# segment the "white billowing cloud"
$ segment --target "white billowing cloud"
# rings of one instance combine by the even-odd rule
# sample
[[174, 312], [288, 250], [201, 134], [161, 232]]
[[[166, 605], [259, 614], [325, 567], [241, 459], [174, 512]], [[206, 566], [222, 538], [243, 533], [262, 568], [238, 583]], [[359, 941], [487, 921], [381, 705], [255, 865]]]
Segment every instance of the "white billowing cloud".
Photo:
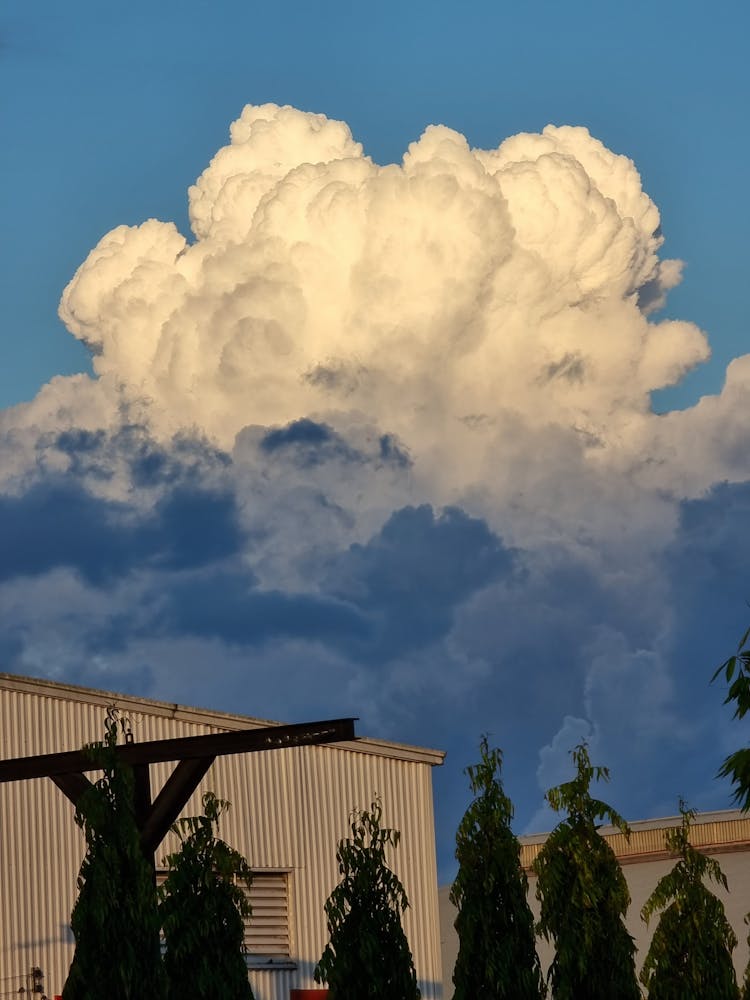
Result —
[[259, 203], [273, 191], [279, 181], [302, 164], [316, 164], [362, 157], [362, 146], [353, 140], [345, 123], [330, 120], [319, 114], [303, 114], [292, 108], [268, 104], [263, 106], [247, 106], [230, 128], [231, 144], [218, 152], [207, 169], [189, 190], [189, 207], [192, 230], [199, 239], [213, 238], [222, 242], [243, 242], [248, 238]]
[[640, 484], [649, 488], [671, 489], [677, 496], [698, 496], [713, 483], [722, 481], [741, 482], [750, 477], [750, 437], [748, 430], [747, 414], [750, 410], [750, 354], [734, 359], [727, 367], [725, 384], [720, 395], [702, 397], [690, 410], [666, 413], [639, 427], [638, 448], [645, 461], [638, 470], [637, 477]]
[[542, 748], [539, 755], [539, 763], [537, 769], [537, 778], [541, 787], [546, 788], [555, 786], [571, 779], [575, 772], [571, 761], [570, 752], [573, 747], [584, 742], [591, 744], [597, 735], [587, 720], [566, 715], [560, 732], [555, 735], [550, 744]]
[[[587, 719], [566, 715], [559, 730], [550, 743], [540, 749], [536, 775], [539, 788], [545, 791], [571, 779], [575, 776], [570, 750], [584, 742], [588, 744], [591, 753], [596, 754], [597, 734]], [[545, 801], [532, 816], [524, 833], [532, 834], [551, 830], [564, 817], [554, 811]]]
[[96, 373], [116, 382], [128, 398], [150, 400], [153, 425], [165, 435], [194, 425], [226, 446], [246, 424], [282, 424], [304, 416], [361, 412], [394, 432], [431, 468], [451, 466], [452, 489], [472, 487], [488, 464], [502, 462], [504, 430], [509, 420], [530, 428], [556, 427], [584, 436], [590, 448], [626, 449], [650, 418], [649, 391], [673, 382], [708, 354], [704, 336], [692, 323], [647, 320], [647, 312], [679, 278], [679, 262], [659, 261], [659, 217], [630, 159], [611, 153], [584, 129], [547, 127], [542, 135], [517, 135], [491, 151], [471, 150], [462, 135], [444, 127], [430, 127], [408, 150], [401, 165], [376, 166], [342, 124], [286, 107], [247, 107], [231, 129], [231, 144], [218, 152], [189, 194], [195, 242], [188, 244], [172, 225], [151, 220], [138, 227], [119, 227], [101, 239], [65, 290], [59, 312], [71, 331], [94, 349]]

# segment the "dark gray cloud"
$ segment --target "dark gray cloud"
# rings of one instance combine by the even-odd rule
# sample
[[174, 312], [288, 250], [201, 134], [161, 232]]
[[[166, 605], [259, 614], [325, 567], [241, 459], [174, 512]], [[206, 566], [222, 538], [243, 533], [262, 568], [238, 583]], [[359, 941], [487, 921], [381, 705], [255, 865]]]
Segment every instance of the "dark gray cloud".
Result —
[[[301, 469], [306, 470], [331, 463], [356, 464], [363, 465], [382, 464], [404, 469], [412, 464], [407, 450], [393, 433], [380, 433], [368, 435], [365, 448], [352, 443], [343, 435], [327, 424], [303, 418], [286, 425], [265, 431], [260, 437], [257, 444], [259, 451], [266, 456], [289, 462]], [[371, 435], [375, 440], [375, 446], [369, 439]]]
[[[703, 498], [682, 502], [678, 532], [665, 552], [664, 561], [670, 587], [670, 606], [675, 623], [672, 635], [671, 654], [680, 674], [679, 696], [689, 702], [708, 681], [712, 672], [731, 652], [750, 621], [750, 534], [747, 529], [750, 519], [750, 483], [723, 483], [716, 486]], [[711, 694], [703, 687], [706, 698]]]
[[99, 662], [83, 660], [68, 667], [65, 673], [65, 682], [116, 692], [122, 692], [139, 697], [148, 697], [154, 695], [155, 678], [152, 666], [146, 663], [130, 662], [120, 668], [113, 669], [109, 663], [105, 670]]
[[229, 466], [231, 458], [199, 435], [177, 434], [167, 445], [156, 441], [145, 426], [137, 423], [127, 422], [112, 432], [74, 428], [55, 434], [45, 434], [40, 437], [36, 447], [40, 455], [55, 451], [65, 455], [69, 462], [69, 473], [74, 478], [92, 477], [100, 479], [111, 479], [119, 463], [126, 467], [129, 479], [135, 488], [147, 488], [203, 480], [209, 475]]
[[286, 458], [302, 468], [323, 464], [333, 459], [346, 462], [363, 462], [366, 458], [349, 444], [328, 425], [305, 418], [293, 422], [283, 427], [270, 430], [260, 440], [260, 450], [270, 455], [282, 451]]
[[276, 637], [325, 641], [336, 645], [350, 641], [353, 637], [364, 639], [369, 631], [366, 617], [350, 604], [324, 595], [258, 590], [251, 572], [217, 570], [171, 581], [166, 597], [164, 612], [158, 619], [158, 626], [176, 635], [192, 635], [215, 638], [227, 643], [252, 646]]
[[100, 584], [125, 571], [144, 555], [136, 544], [137, 533], [125, 523], [123, 505], [94, 498], [78, 482], [56, 478], [49, 482], [39, 482], [21, 496], [0, 496], [0, 581], [18, 576], [42, 574], [56, 567], [68, 566], [77, 570], [92, 584]]
[[[109, 585], [134, 569], [151, 565], [174, 569], [198, 566], [231, 556], [242, 546], [234, 496], [205, 473], [224, 459], [217, 453], [204, 448], [200, 442], [178, 441], [171, 453], [149, 441], [141, 429], [130, 428], [111, 436], [103, 432], [71, 431], [40, 443], [40, 455], [54, 450], [70, 460], [66, 471], [47, 472], [42, 462], [30, 487], [16, 495], [0, 495], [0, 580], [43, 574], [57, 567], [71, 567], [92, 585]], [[159, 489], [152, 504], [109, 499], [92, 491], [117, 475], [120, 462], [134, 489], [151, 486]]]
[[745, 722], [731, 721], [732, 710], [722, 704], [725, 693], [723, 681], [710, 682], [713, 672], [734, 650], [750, 621], [750, 536], [747, 529], [750, 519], [750, 483], [719, 483], [701, 498], [681, 503], [679, 529], [664, 555], [665, 568], [670, 584], [669, 612], [672, 620], [668, 653], [675, 677], [675, 706], [681, 717], [693, 720], [697, 737], [686, 747], [680, 770], [684, 784], [696, 789], [696, 805], [706, 807], [727, 807], [727, 785], [714, 780], [719, 764], [728, 751], [750, 740], [750, 726]]
[[71, 567], [92, 585], [109, 584], [134, 569], [151, 565], [174, 569], [194, 567], [232, 556], [240, 549], [241, 534], [237, 521], [234, 495], [225, 491], [189, 484], [179, 484], [168, 489], [145, 511], [127, 503], [95, 496], [86, 487], [82, 478], [89, 475], [91, 465], [75, 464], [71, 472], [38, 479], [27, 491], [16, 496], [0, 495], [0, 582], [18, 576], [39, 575], [58, 567]]
[[156, 506], [152, 515], [139, 532], [139, 541], [146, 551], [150, 548], [157, 565], [172, 569], [182, 569], [209, 564], [236, 555], [242, 544], [242, 534], [238, 526], [235, 496], [228, 492], [215, 492], [187, 486], [181, 486], [169, 492]]
[[406, 507], [393, 513], [380, 531], [365, 545], [353, 545], [343, 554], [332, 559], [326, 582], [332, 593], [357, 605], [374, 622], [373, 634], [367, 648], [360, 651], [367, 659], [391, 658], [432, 642], [447, 632], [452, 623], [455, 609], [473, 593], [491, 582], [513, 572], [514, 555], [481, 519], [471, 517], [461, 509], [450, 507], [439, 513], [427, 504], [416, 507]]

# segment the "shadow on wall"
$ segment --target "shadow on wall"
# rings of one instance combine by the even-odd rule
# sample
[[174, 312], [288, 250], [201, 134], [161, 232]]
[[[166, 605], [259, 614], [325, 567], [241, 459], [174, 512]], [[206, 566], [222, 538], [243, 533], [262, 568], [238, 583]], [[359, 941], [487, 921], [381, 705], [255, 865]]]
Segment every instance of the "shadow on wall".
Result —
[[59, 923], [59, 934], [52, 937], [40, 938], [35, 938], [32, 940], [21, 940], [17, 939], [14, 944], [18, 949], [35, 951], [47, 945], [56, 945], [60, 943], [70, 944], [74, 944], [74, 936], [69, 924]]

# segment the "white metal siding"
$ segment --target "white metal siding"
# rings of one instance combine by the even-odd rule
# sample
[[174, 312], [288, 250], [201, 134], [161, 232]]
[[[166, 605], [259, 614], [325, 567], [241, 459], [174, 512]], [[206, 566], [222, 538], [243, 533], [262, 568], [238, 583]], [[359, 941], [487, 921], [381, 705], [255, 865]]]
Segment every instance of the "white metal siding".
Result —
[[[289, 923], [294, 970], [251, 970], [250, 977], [257, 1000], [288, 1000], [290, 988], [315, 988], [312, 972], [327, 940], [323, 903], [338, 880], [335, 852], [337, 841], [348, 834], [349, 814], [353, 806], [368, 807], [376, 792], [383, 801], [383, 823], [400, 828], [403, 838], [391, 861], [407, 891], [411, 905], [404, 920], [425, 1000], [439, 1000], [441, 970], [430, 762], [389, 756], [376, 746], [372, 753], [321, 745], [218, 758], [183, 813], [198, 812], [202, 791], [210, 788], [233, 804], [222, 820], [220, 834], [247, 857], [252, 867], [290, 870]], [[74, 948], [68, 925], [83, 848], [82, 836], [73, 821], [73, 807], [48, 779], [0, 784], [0, 991], [16, 992], [24, 972], [35, 963], [44, 970], [47, 996], [60, 994]], [[107, 699], [82, 691], [59, 696], [49, 688], [19, 690], [0, 681], [1, 756], [5, 758], [79, 748], [84, 742], [101, 739]], [[239, 726], [211, 724], [208, 713], [175, 712], [171, 718], [165, 706], [124, 703], [124, 713], [131, 719], [135, 741], [217, 732]], [[152, 796], [157, 794], [173, 765], [152, 765]], [[157, 853], [157, 862], [177, 845], [171, 834]]]

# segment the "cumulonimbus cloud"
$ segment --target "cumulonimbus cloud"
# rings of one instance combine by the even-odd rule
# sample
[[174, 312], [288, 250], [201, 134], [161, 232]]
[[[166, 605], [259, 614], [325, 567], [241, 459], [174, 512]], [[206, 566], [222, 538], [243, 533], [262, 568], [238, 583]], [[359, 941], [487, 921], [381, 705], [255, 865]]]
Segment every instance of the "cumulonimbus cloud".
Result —
[[[0, 607], [16, 615], [17, 627], [0, 638], [19, 664], [37, 670], [58, 627], [70, 641], [69, 661], [95, 652], [119, 679], [131, 668], [165, 694], [178, 661], [194, 698], [206, 654], [236, 679], [242, 644], [249, 648], [266, 715], [281, 714], [291, 686], [298, 701], [319, 697], [327, 683], [365, 700], [372, 719], [418, 720], [426, 703], [433, 719], [455, 720], [457, 698], [466, 699], [466, 724], [491, 726], [491, 712], [550, 773], [568, 733], [587, 731], [617, 755], [628, 743], [620, 702], [631, 694], [647, 744], [670, 728], [689, 741], [670, 660], [685, 599], [672, 571], [689, 510], [702, 512], [736, 495], [729, 487], [704, 499], [714, 483], [750, 480], [750, 355], [732, 362], [724, 391], [685, 411], [655, 415], [649, 397], [708, 357], [707, 337], [691, 322], [659, 318], [669, 290], [681, 280], [682, 262], [662, 259], [659, 215], [630, 159], [610, 151], [583, 128], [557, 127], [511, 137], [492, 150], [471, 149], [460, 133], [430, 126], [397, 164], [375, 165], [342, 121], [271, 104], [245, 107], [224, 146], [188, 192], [192, 236], [160, 220], [115, 228], [98, 242], [64, 291], [59, 312], [68, 329], [93, 351], [96, 377], [55, 378], [31, 403], [0, 413], [3, 503], [26, 533], [65, 496], [80, 506], [71, 517], [80, 536], [97, 510], [104, 520], [78, 552], [72, 540], [4, 567]], [[70, 596], [66, 620], [80, 623], [78, 639], [55, 617], [53, 591]], [[507, 699], [533, 706], [534, 723], [523, 728]], [[174, 554], [193, 537], [209, 539], [182, 563]], [[20, 593], [36, 593], [37, 629]], [[95, 602], [84, 591], [101, 580]]]

